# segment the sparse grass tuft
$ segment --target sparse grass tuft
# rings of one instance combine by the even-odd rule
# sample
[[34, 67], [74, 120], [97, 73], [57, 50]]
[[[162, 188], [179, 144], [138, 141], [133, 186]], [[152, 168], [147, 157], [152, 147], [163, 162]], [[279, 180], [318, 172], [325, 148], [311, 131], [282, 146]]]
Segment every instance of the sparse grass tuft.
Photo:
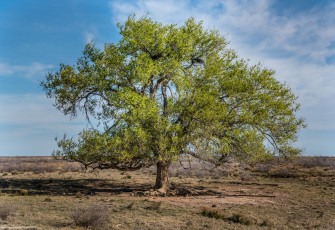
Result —
[[16, 209], [15, 205], [8, 203], [0, 203], [0, 219], [4, 221], [8, 219], [8, 217], [14, 215], [16, 211]]
[[233, 222], [236, 223], [247, 225], [251, 225], [252, 224], [252, 220], [244, 215], [240, 213], [235, 213], [230, 217], [229, 216], [228, 220]]
[[134, 207], [135, 203], [136, 202], [132, 202], [125, 207], [127, 209], [132, 209]]
[[279, 178], [292, 178], [299, 177], [299, 174], [293, 169], [289, 167], [283, 166], [278, 166], [280, 167], [275, 167], [269, 171], [269, 175], [272, 177]]
[[206, 207], [203, 207], [202, 210], [201, 214], [204, 216], [211, 218], [220, 219], [226, 221], [230, 221], [234, 223], [237, 223], [245, 225], [250, 225], [254, 222], [251, 219], [240, 213], [235, 213], [230, 217], [226, 217], [226, 216], [221, 210], [217, 209], [210, 208]]
[[29, 191], [27, 190], [21, 190], [20, 193], [20, 195], [24, 196], [28, 196], [29, 195]]
[[74, 208], [70, 214], [70, 216], [73, 220], [74, 224], [78, 227], [91, 228], [95, 229], [99, 227], [103, 227], [105, 225], [109, 218], [108, 212], [108, 208], [104, 206], [100, 205], [92, 204], [86, 204], [84, 205], [78, 206]]
[[151, 209], [154, 210], [160, 210], [162, 203], [161, 201], [157, 202], [153, 202], [151, 206]]
[[268, 222], [264, 220], [260, 225], [260, 226], [264, 227], [262, 226], [266, 227], [264, 226], [269, 226]]
[[145, 208], [151, 210], [156, 210], [157, 211], [161, 209], [162, 202], [161, 201], [157, 202], [153, 201], [155, 202], [151, 202], [151, 205]]
[[44, 202], [52, 202], [52, 199], [49, 197], [48, 197], [44, 199]]
[[242, 181], [247, 181], [245, 182], [250, 181], [252, 180], [252, 175], [251, 177], [250, 173], [248, 173], [244, 172], [240, 174], [240, 177]]
[[221, 210], [217, 209], [210, 208], [206, 207], [203, 207], [202, 210], [201, 214], [204, 216], [211, 218], [220, 219], [225, 220], [226, 218], [224, 214]]
[[82, 194], [79, 192], [77, 192], [75, 196], [75, 198], [82, 198]]

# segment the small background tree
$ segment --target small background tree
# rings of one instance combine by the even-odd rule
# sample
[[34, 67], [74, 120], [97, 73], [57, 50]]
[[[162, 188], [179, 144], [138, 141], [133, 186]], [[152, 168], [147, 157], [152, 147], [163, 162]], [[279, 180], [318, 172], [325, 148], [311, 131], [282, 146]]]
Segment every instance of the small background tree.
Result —
[[165, 193], [168, 186], [168, 170], [171, 162], [181, 156], [188, 155], [218, 164], [230, 160], [257, 161], [267, 159], [277, 155], [291, 157], [299, 154], [300, 150], [292, 147], [299, 128], [303, 127], [303, 119], [297, 118], [295, 114], [299, 107], [295, 96], [288, 86], [277, 81], [274, 77], [274, 71], [258, 65], [249, 66], [245, 60], [239, 59], [234, 51], [227, 48], [227, 41], [215, 30], [207, 30], [192, 18], [179, 27], [175, 25], [163, 25], [146, 16], [137, 19], [133, 15], [122, 25], [118, 25], [122, 39], [117, 43], [106, 44], [103, 50], [96, 49], [93, 43], [87, 44], [82, 57], [78, 59], [77, 65], [73, 66], [61, 64], [59, 71], [47, 74], [46, 79], [41, 84], [48, 97], [55, 98], [55, 106], [65, 114], [75, 116], [78, 110], [84, 112], [88, 121], [94, 117], [103, 129], [92, 128], [82, 131], [77, 140], [65, 138], [58, 140], [58, 148], [53, 155], [62, 157], [68, 160], [79, 161], [87, 167], [102, 168], [116, 168], [122, 170], [135, 170], [150, 164], [157, 164], [156, 188]]

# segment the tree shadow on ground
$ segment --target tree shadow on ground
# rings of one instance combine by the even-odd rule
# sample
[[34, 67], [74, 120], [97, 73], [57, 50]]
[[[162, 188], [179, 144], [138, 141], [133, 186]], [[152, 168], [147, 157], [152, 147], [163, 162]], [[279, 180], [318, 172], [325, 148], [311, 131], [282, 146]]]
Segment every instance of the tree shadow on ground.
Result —
[[131, 194], [134, 196], [157, 196], [161, 195], [166, 196], [189, 196], [212, 195], [218, 195], [221, 193], [205, 189], [205, 187], [189, 186], [183, 184], [179, 184], [178, 187], [172, 189], [166, 194], [161, 194], [152, 190], [152, 184], [146, 183], [140, 184], [129, 181], [125, 182], [115, 182], [105, 179], [16, 179], [10, 178], [12, 179], [1, 179], [0, 184], [0, 189], [1, 193], [23, 195], [25, 190], [30, 195], [68, 196], [79, 195], [94, 195], [103, 193], [107, 193], [111, 195], [126, 194]]
[[[24, 194], [24, 189], [30, 195], [40, 195], [63, 196], [71, 196], [79, 194], [82, 195], [94, 195], [102, 193], [107, 193], [111, 195], [126, 194], [131, 194], [134, 196], [161, 196], [159, 195], [168, 196], [219, 196], [223, 195], [222, 192], [210, 187], [197, 186], [193, 185], [188, 185], [188, 183], [180, 183], [169, 190], [167, 194], [161, 194], [152, 190], [152, 184], [148, 183], [133, 183], [130, 181], [120, 182], [116, 182], [105, 179], [15, 179], [13, 178], [4, 180], [3, 177], [0, 181], [0, 192], [10, 194]], [[231, 181], [225, 183], [230, 184], [236, 184], [236, 187], [244, 186], [245, 187], [254, 187], [254, 191], [259, 191], [255, 187], [274, 186], [278, 186], [278, 184], [269, 184], [247, 183], [238, 182], [232, 183]], [[235, 194], [237, 192], [232, 188], [234, 194], [223, 194], [226, 196], [257, 196], [275, 197], [272, 195], [261, 195], [257, 192], [254, 194]]]
[[79, 193], [85, 195], [93, 195], [97, 193], [109, 193], [113, 194], [128, 193], [145, 191], [149, 189], [151, 185], [149, 184], [132, 184], [131, 182], [125, 183], [115, 183], [105, 179], [14, 179], [1, 179], [0, 187], [1, 193], [7, 193], [11, 194], [20, 193], [24, 190], [28, 191], [29, 195], [70, 195], [74, 195]]

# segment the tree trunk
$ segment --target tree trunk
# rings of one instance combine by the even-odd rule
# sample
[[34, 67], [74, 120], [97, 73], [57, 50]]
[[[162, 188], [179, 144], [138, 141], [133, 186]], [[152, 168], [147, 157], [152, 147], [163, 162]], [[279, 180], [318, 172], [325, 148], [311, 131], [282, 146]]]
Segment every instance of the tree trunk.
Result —
[[158, 161], [156, 165], [157, 165], [156, 181], [155, 185], [155, 189], [159, 191], [159, 192], [166, 193], [168, 189], [169, 185], [169, 177], [168, 173], [169, 173], [170, 162], [162, 161]]

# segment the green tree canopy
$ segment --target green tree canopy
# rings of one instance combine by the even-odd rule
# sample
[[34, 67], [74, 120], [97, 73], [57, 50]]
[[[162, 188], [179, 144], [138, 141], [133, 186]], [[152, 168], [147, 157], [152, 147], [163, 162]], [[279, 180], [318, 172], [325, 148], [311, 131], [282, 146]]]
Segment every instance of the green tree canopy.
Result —
[[80, 133], [78, 140], [64, 138], [58, 141], [59, 148], [54, 155], [81, 162], [87, 166], [106, 168], [117, 168], [125, 170], [137, 169], [147, 164], [157, 163], [157, 172], [156, 187], [165, 190], [168, 184], [168, 169], [171, 162], [181, 156], [188, 155], [218, 164], [229, 160], [256, 161], [279, 155], [289, 157], [298, 155], [301, 151], [291, 146], [297, 137], [297, 130], [304, 126], [303, 119], [295, 117], [299, 106], [296, 97], [288, 86], [274, 79], [275, 72], [260, 65], [249, 65], [247, 61], [238, 57], [235, 51], [227, 48], [228, 41], [218, 31], [205, 29], [202, 24], [191, 18], [181, 27], [173, 24], [163, 25], [146, 16], [137, 19], [133, 15], [122, 25], [118, 25], [122, 39], [117, 43], [106, 44], [103, 50], [97, 49], [93, 43], [87, 44], [82, 56], [75, 66], [61, 64], [59, 71], [47, 74], [46, 79], [41, 84], [48, 97], [55, 98], [55, 106], [65, 114], [75, 116], [78, 110], [85, 113], [88, 121], [92, 117], [97, 120], [104, 129], [87, 129]]

